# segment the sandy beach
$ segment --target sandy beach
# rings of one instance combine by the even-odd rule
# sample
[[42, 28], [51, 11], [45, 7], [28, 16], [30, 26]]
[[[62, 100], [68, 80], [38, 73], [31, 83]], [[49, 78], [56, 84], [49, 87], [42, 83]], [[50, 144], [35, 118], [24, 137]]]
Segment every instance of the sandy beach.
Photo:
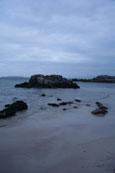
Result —
[[[71, 90], [56, 90], [57, 92], [53, 90], [42, 90], [38, 94], [39, 100], [37, 104], [37, 95], [38, 90], [16, 90], [18, 96], [21, 91], [23, 97], [24, 97], [23, 92], [25, 92], [25, 99], [29, 104], [29, 108], [27, 112], [19, 112], [16, 116], [9, 119], [0, 121], [0, 173], [9, 173], [7, 172], [18, 173], [20, 172], [25, 173], [39, 173], [37, 172], [44, 173], [77, 173], [114, 173], [115, 171], [115, 118], [114, 113], [115, 109], [114, 107], [115, 95], [114, 88], [112, 89], [110, 84], [105, 85], [105, 90], [97, 84], [91, 87], [90, 84], [85, 84], [81, 83], [81, 88], [79, 91]], [[57, 96], [61, 96], [63, 100], [69, 101], [76, 98], [80, 98], [82, 102], [74, 104], [79, 108], [74, 109], [73, 106], [75, 105], [70, 105], [66, 106], [67, 111], [63, 111], [62, 107], [57, 108], [48, 106], [46, 103], [53, 101], [57, 102], [56, 101]], [[95, 101], [99, 100], [110, 109], [107, 114], [103, 117], [98, 117], [91, 114], [91, 113], [96, 107]], [[45, 91], [47, 97], [43, 98], [39, 97], [39, 95], [44, 91]], [[91, 106], [86, 106], [88, 102]], [[31, 100], [30, 98], [28, 95], [31, 95]], [[26, 96], [27, 91], [27, 98]]]
[[0, 0], [0, 173], [115, 173], [115, 0], [18, 0]]

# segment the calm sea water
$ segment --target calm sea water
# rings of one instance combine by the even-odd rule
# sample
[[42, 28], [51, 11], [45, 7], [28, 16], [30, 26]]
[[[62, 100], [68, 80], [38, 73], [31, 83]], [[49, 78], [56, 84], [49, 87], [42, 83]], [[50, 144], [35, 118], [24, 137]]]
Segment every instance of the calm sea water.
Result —
[[[73, 173], [77, 172], [82, 173], [84, 172], [89, 173], [106, 173], [112, 173], [115, 168], [115, 119], [115, 84], [89, 83], [85, 83], [79, 82], [81, 89], [32, 89], [14, 88], [15, 84], [25, 82], [29, 79], [15, 78], [6, 78], [4, 79], [0, 79], [0, 109], [3, 109], [5, 104], [12, 103], [17, 100], [24, 100], [28, 105], [28, 110], [26, 111], [18, 112], [15, 116], [5, 120], [0, 120], [0, 173], [18, 173], [22, 172], [37, 173], [68, 173], [72, 172]], [[103, 117], [97, 117], [91, 114], [91, 113], [96, 107], [95, 101], [99, 101], [108, 107], [109, 112]], [[61, 106], [57, 108], [48, 106], [48, 103], [58, 103], [57, 98], [61, 98], [64, 101], [74, 101], [74, 105]], [[81, 99], [81, 103], [76, 103], [74, 99]], [[47, 97], [40, 97], [44, 92]], [[74, 110], [73, 106], [77, 106], [78, 108]], [[63, 107], [68, 110], [63, 111]], [[90, 104], [90, 106], [86, 106], [86, 104]]]
[[[47, 105], [49, 103], [58, 103], [57, 98], [61, 98], [63, 102], [64, 101], [73, 101], [76, 99], [81, 99], [82, 101], [83, 102], [79, 105], [81, 106], [87, 104], [91, 104], [95, 109], [95, 102], [98, 101], [102, 102], [110, 108], [109, 112], [110, 112], [114, 111], [115, 95], [115, 84], [95, 83], [84, 83], [80, 82], [77, 84], [79, 84], [81, 88], [79, 89], [34, 89], [14, 88], [15, 84], [20, 83], [27, 81], [29, 80], [25, 78], [1, 78], [0, 81], [0, 109], [3, 109], [5, 104], [9, 104], [12, 103], [17, 100], [22, 100], [26, 102], [28, 104], [29, 108], [27, 111], [21, 112], [17, 114], [19, 119], [27, 118], [30, 116], [34, 117], [37, 113], [38, 114], [36, 118], [42, 119], [45, 118], [51, 118], [55, 117], [55, 113], [60, 111], [61, 114], [61, 112], [63, 107], [58, 108], [53, 108]], [[70, 107], [65, 106], [70, 110], [73, 111], [73, 106], [68, 106]], [[41, 97], [42, 92], [46, 94], [46, 97]], [[10, 119], [13, 119], [9, 121], [13, 121], [14, 117]], [[1, 120], [0, 121], [1, 124], [2, 120]], [[76, 104], [77, 103], [73, 104], [76, 105]]]

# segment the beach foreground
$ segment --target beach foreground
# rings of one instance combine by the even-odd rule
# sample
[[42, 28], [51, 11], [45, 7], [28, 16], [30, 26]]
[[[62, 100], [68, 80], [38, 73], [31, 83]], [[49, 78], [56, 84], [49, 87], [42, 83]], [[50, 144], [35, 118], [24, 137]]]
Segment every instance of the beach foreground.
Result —
[[[29, 107], [28, 111], [25, 111], [17, 114], [16, 116], [9, 119], [0, 121], [0, 173], [6, 173], [10, 172], [15, 173], [21, 172], [24, 173], [28, 172], [29, 173], [37, 172], [44, 173], [77, 173], [114, 173], [115, 171], [115, 118], [114, 114], [115, 110], [114, 105], [115, 101], [115, 97], [114, 84], [104, 84], [104, 86], [96, 84], [88, 84], [78, 83], [81, 87], [80, 91], [72, 90], [38, 90], [34, 90], [20, 89], [14, 91], [18, 91], [16, 97], [22, 98], [28, 103]], [[57, 108], [48, 106], [47, 103], [50, 102], [54, 102], [59, 95], [64, 101], [68, 101], [73, 100], [76, 98], [82, 99], [80, 103], [76, 103], [75, 105], [69, 105], [66, 107], [66, 111], [63, 111], [62, 107]], [[108, 113], [103, 117], [98, 117], [91, 114], [91, 112], [96, 108], [95, 101], [100, 101], [106, 105], [109, 109]], [[44, 91], [47, 97], [39, 97]], [[75, 109], [72, 107], [76, 105], [78, 108]], [[86, 105], [90, 103], [90, 106]], [[20, 97], [20, 92], [22, 94]]]

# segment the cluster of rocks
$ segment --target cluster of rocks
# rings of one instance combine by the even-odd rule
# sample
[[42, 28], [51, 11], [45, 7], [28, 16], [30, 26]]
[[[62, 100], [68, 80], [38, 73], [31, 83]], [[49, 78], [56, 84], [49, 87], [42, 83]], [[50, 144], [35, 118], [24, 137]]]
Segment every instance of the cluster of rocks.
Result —
[[[96, 105], [99, 107], [97, 109], [91, 112], [93, 114], [99, 116], [104, 116], [107, 112], [108, 114], [108, 108], [101, 103], [100, 102], [96, 102]], [[53, 103], [48, 103], [49, 106], [57, 107], [62, 106], [71, 105], [75, 103], [72, 101], [67, 101], [67, 102]], [[77, 99], [74, 100], [79, 103], [81, 102], [81, 100]], [[78, 108], [75, 104], [73, 107], [74, 108]], [[92, 106], [90, 104], [86, 104], [86, 106]], [[64, 112], [66, 109], [67, 108], [63, 108]], [[62, 99], [57, 98], [60, 100]]]
[[30, 77], [29, 82], [25, 82], [20, 84], [16, 84], [15, 87], [28, 88], [76, 88], [74, 89], [80, 88], [76, 83], [71, 80], [64, 78], [60, 75], [45, 75], [47, 76], [43, 75], [34, 75]]
[[[28, 106], [25, 102], [21, 101], [17, 101], [12, 104], [8, 104], [4, 106], [6, 107], [1, 111], [0, 112], [0, 119], [4, 119], [15, 115], [16, 113], [16, 112], [20, 111], [25, 110], [29, 107]], [[96, 102], [96, 104], [98, 107], [97, 109], [91, 112], [93, 114], [99, 116], [104, 116], [107, 112], [108, 114], [108, 108], [103, 105], [102, 103], [98, 102]], [[57, 107], [62, 106], [70, 105], [74, 104], [74, 101], [62, 101], [64, 102], [54, 103], [48, 103], [49, 106]], [[82, 101], [78, 99], [75, 99], [75, 102], [79, 102], [78, 103]], [[61, 101], [63, 99], [57, 98], [57, 101]], [[74, 109], [78, 108], [75, 104], [73, 107], [74, 108], [76, 108]], [[68, 109], [66, 108], [61, 109], [64, 111]], [[42, 97], [43, 95], [43, 97], [47, 95], [43, 94], [41, 94]], [[92, 105], [86, 104], [86, 106], [90, 106]]]
[[[4, 109], [0, 111], [0, 119], [4, 119], [12, 116], [16, 114], [16, 112], [20, 111], [25, 110], [29, 107], [28, 106], [24, 101], [17, 101], [12, 104], [8, 104], [4, 106], [6, 107]], [[57, 107], [63, 106], [70, 105], [74, 104], [73, 107], [73, 108], [77, 109], [75, 108], [78, 108], [78, 105], [75, 105], [75, 101], [76, 102], [80, 103], [83, 102], [79, 99], [75, 99], [74, 101], [62, 101], [62, 99], [58, 97], [56, 100], [58, 101], [55, 103], [48, 103], [48, 106]], [[95, 110], [91, 112], [93, 114], [99, 116], [104, 116], [107, 112], [108, 114], [108, 108], [101, 103], [100, 102], [96, 102], [96, 104], [98, 108]], [[44, 97], [46, 97], [46, 95], [47, 94], [43, 93], [39, 96]], [[63, 112], [64, 111], [68, 109], [66, 107], [62, 107]], [[86, 106], [91, 106], [90, 104], [86, 104]], [[17, 99], [16, 97], [15, 99]]]
[[[48, 105], [53, 107], [67, 106], [68, 105], [70, 106], [76, 102], [81, 102], [81, 100], [77, 99], [74, 100], [74, 101], [63, 101], [63, 102], [59, 102], [59, 103], [48, 103]], [[74, 109], [77, 109], [79, 107], [75, 105], [73, 106]], [[63, 111], [66, 111], [67, 109], [66, 107], [62, 108]], [[63, 99], [57, 98], [57, 101], [61, 101]], [[74, 102], [74, 101], [76, 101]]]
[[108, 113], [108, 108], [103, 105], [102, 103], [98, 102], [96, 102], [96, 104], [98, 107], [96, 110], [92, 111], [92, 114], [96, 115], [103, 116], [107, 113]]
[[78, 81], [87, 82], [91, 82], [104, 83], [115, 83], [115, 76], [103, 75], [101, 75], [94, 78], [90, 79], [72, 79], [72, 81], [77, 82]]
[[[25, 82], [20, 84], [16, 84], [15, 87], [28, 88], [73, 88], [75, 89], [80, 88], [78, 85], [71, 80], [64, 78], [60, 75], [34, 75], [30, 77], [29, 82]], [[28, 107], [26, 103], [22, 101], [17, 101], [12, 104], [5, 105], [5, 108], [4, 109], [0, 111], [0, 118], [5, 118], [13, 116], [17, 111], [26, 110]], [[63, 102], [59, 104], [60, 105], [54, 103], [54, 104], [49, 103], [50, 107], [51, 105], [54, 106], [64, 105], [68, 104]], [[46, 96], [45, 94], [41, 94], [41, 97], [45, 97]], [[62, 99], [58, 98], [57, 97], [57, 101], [59, 101]]]
[[74, 103], [71, 101], [67, 102], [62, 102], [58, 104], [56, 103], [48, 103], [49, 106], [59, 107], [60, 106], [70, 105]]
[[4, 119], [15, 115], [16, 113], [16, 112], [20, 111], [25, 110], [29, 107], [28, 106], [25, 102], [21, 101], [17, 101], [12, 104], [8, 104], [4, 106], [6, 107], [1, 111], [0, 112], [0, 119]]

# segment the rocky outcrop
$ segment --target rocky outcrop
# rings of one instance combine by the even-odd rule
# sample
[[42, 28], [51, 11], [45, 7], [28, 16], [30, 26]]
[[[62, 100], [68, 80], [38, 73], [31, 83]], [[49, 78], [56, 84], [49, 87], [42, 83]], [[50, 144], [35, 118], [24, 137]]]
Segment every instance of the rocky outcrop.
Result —
[[98, 107], [96, 110], [92, 111], [92, 114], [99, 116], [104, 116], [107, 112], [108, 114], [108, 108], [104, 106], [103, 105], [102, 103], [98, 102], [96, 102], [96, 104]]
[[27, 82], [23, 82], [25, 83], [17, 84], [15, 86], [16, 88], [20, 87], [21, 88], [30, 88], [29, 85], [29, 83]]
[[92, 82], [105, 83], [115, 83], [115, 76], [101, 75], [94, 78], [90, 79], [72, 79], [72, 81], [76, 82], [74, 81], [78, 82], [76, 81], [88, 82]]
[[26, 110], [28, 107], [26, 103], [22, 101], [17, 101], [12, 104], [9, 104], [5, 105], [5, 110], [4, 108], [1, 112], [0, 110], [0, 119], [4, 119], [15, 115], [15, 113], [19, 111]]
[[45, 75], [47, 76], [41, 75], [35, 75], [31, 76], [31, 77], [28, 83], [27, 82], [20, 84], [16, 84], [15, 87], [30, 88], [76, 88], [74, 89], [81, 88], [78, 85], [71, 80], [69, 80], [65, 78], [64, 78], [60, 75]]
[[56, 107], [69, 105], [73, 104], [73, 102], [71, 101], [67, 101], [69, 102], [62, 102], [58, 104], [56, 103], [48, 103], [49, 106], [53, 106]]

